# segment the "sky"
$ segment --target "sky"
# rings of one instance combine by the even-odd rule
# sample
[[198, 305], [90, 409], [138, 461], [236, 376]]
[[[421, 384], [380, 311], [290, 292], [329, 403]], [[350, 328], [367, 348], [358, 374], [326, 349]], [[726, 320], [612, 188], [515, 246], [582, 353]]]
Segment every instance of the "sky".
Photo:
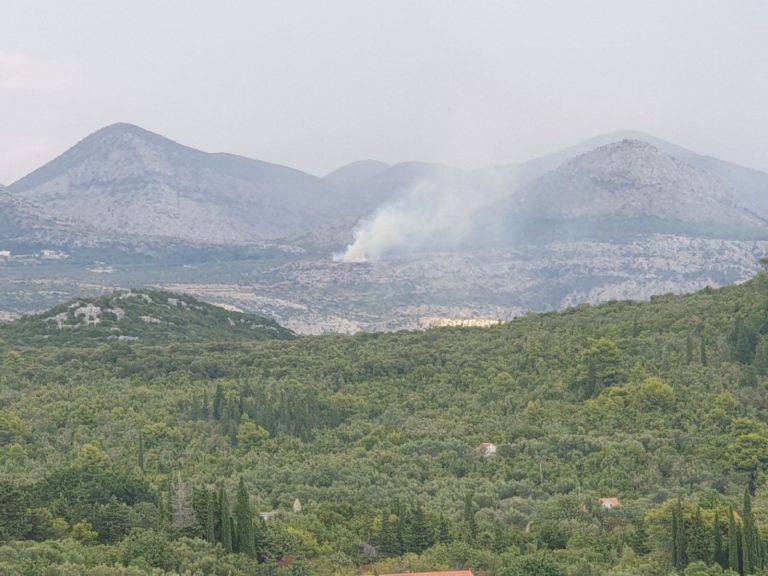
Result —
[[348, 162], [373, 158], [390, 164], [412, 160], [440, 162], [466, 168], [522, 161], [559, 150], [597, 135], [621, 129], [640, 130], [699, 152], [768, 171], [768, 2], [758, 0], [268, 0], [3, 0], [0, 21], [0, 182], [9, 184], [56, 156], [93, 131], [115, 122], [130, 122], [201, 150], [230, 152], [323, 175]]

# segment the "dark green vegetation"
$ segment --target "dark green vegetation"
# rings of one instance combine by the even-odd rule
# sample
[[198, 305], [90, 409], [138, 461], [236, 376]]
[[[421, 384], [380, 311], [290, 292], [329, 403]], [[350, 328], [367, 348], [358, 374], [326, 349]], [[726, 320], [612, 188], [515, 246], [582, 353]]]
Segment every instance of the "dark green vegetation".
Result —
[[[501, 576], [721, 574], [723, 565], [759, 575], [766, 560], [768, 433], [768, 274], [762, 273], [745, 285], [680, 297], [664, 296], [643, 304], [621, 302], [538, 315], [488, 329], [451, 329], [283, 341], [178, 343], [151, 347], [135, 341], [88, 347], [24, 346], [32, 336], [8, 331], [0, 350], [0, 543], [0, 574], [344, 574], [467, 567]], [[622, 506], [604, 511], [599, 498], [619, 497]], [[495, 456], [482, 455], [484, 442], [497, 445]], [[277, 511], [264, 523], [258, 514]]]
[[272, 320], [250, 314], [232, 311], [202, 302], [190, 296], [157, 290], [143, 289], [141, 290], [121, 291], [94, 299], [79, 299], [62, 304], [43, 314], [25, 317], [16, 322], [0, 325], [0, 337], [19, 345], [59, 345], [80, 346], [119, 341], [137, 341], [151, 345], [183, 342], [246, 341], [270, 339], [290, 339], [294, 337], [292, 332], [280, 326]]

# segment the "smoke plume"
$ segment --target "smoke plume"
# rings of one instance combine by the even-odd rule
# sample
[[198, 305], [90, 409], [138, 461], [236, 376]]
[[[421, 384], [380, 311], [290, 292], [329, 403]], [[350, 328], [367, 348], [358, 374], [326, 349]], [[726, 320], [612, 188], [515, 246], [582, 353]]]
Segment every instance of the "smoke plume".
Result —
[[425, 176], [404, 189], [393, 201], [381, 206], [371, 216], [360, 221], [354, 231], [354, 240], [343, 253], [334, 254], [334, 260], [342, 262], [362, 262], [377, 261], [390, 254], [422, 251], [460, 248], [476, 241], [481, 238], [485, 240], [498, 233], [500, 223], [493, 208], [503, 195], [511, 191], [509, 174], [502, 175], [489, 169], [470, 173], [462, 172]]

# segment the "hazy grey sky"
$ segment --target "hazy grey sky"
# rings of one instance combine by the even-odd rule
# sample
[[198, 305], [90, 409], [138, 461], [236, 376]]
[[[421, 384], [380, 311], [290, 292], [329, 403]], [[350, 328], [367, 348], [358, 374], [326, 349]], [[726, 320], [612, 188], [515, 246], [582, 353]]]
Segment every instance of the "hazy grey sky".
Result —
[[226, 151], [295, 167], [319, 175], [351, 161], [372, 157], [390, 163], [406, 160], [438, 161], [466, 167], [520, 161], [551, 152], [597, 134], [625, 128], [645, 131], [687, 147], [768, 171], [768, 2], [761, 0], [527, 0], [378, 0], [3, 0], [0, 12], [0, 182], [10, 183], [58, 154], [95, 129], [114, 122], [128, 121], [205, 151]]

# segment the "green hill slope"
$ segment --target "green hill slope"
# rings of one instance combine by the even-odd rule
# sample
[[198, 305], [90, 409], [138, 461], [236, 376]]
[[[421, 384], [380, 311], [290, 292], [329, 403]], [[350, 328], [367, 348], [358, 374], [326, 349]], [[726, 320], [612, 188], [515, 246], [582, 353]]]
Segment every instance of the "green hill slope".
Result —
[[[647, 303], [619, 302], [526, 317], [501, 326], [253, 342], [202, 342], [150, 347], [123, 342], [90, 348], [28, 348], [5, 344], [0, 350], [0, 503], [12, 512], [0, 529], [0, 573], [60, 573], [51, 567], [73, 562], [101, 574], [198, 573], [235, 574], [327, 574], [386, 573], [466, 567], [498, 575], [667, 575], [690, 563], [688, 574], [721, 574], [731, 552], [759, 567], [768, 513], [768, 273], [742, 285], [684, 296], [660, 296]], [[601, 498], [618, 498], [619, 508], [604, 510]], [[257, 513], [275, 513], [267, 523], [249, 521]], [[244, 538], [237, 553], [228, 553], [228, 542]], [[741, 514], [729, 529], [729, 507]]]
[[293, 333], [269, 319], [250, 314], [232, 311], [199, 301], [191, 296], [149, 289], [121, 291], [94, 299], [78, 299], [58, 306], [44, 313], [23, 318], [10, 324], [0, 325], [0, 337], [12, 344], [69, 346], [90, 345], [115, 341], [135, 341], [150, 345], [186, 342], [289, 339], [294, 337]]

